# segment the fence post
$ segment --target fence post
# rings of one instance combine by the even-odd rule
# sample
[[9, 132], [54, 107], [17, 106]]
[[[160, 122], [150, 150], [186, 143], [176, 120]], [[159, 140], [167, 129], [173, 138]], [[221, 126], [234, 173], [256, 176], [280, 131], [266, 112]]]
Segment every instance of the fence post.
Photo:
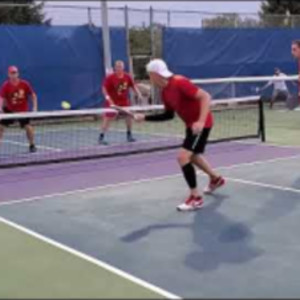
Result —
[[105, 72], [108, 74], [112, 71], [112, 60], [110, 42], [110, 36], [108, 18], [108, 11], [107, 4], [106, 0], [102, 0], [101, 3], [102, 26], [103, 43]]
[[93, 24], [91, 11], [91, 7], [88, 7], [87, 11], [88, 15], [88, 22], [89, 26], [92, 26]]
[[154, 57], [155, 53], [154, 36], [154, 13], [153, 8], [154, 7], [150, 6], [149, 13], [150, 13], [149, 18], [150, 16], [150, 37], [151, 57]]
[[133, 69], [131, 57], [130, 38], [130, 33], [129, 16], [129, 10], [127, 5], [125, 5], [124, 10], [124, 19], [126, 35], [126, 48], [128, 60], [129, 73], [130, 73], [132, 77], [134, 76], [133, 71]]
[[239, 17], [238, 14], [236, 14], [234, 20], [234, 27], [237, 28], [238, 28], [239, 23], [238, 25], [239, 22], [238, 21]]
[[170, 27], [171, 25], [171, 11], [168, 10], [167, 15], [167, 27]]

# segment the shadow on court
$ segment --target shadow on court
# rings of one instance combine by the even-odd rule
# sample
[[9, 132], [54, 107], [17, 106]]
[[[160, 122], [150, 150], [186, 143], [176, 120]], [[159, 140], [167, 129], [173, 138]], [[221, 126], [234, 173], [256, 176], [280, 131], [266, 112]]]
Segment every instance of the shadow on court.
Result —
[[192, 231], [194, 243], [198, 249], [186, 255], [185, 263], [188, 267], [201, 272], [216, 270], [222, 264], [236, 264], [245, 263], [259, 256], [263, 251], [256, 248], [251, 245], [252, 234], [251, 230], [246, 224], [234, 222], [223, 214], [218, 212], [218, 208], [222, 205], [223, 201], [228, 200], [228, 196], [221, 194], [210, 197], [209, 203], [205, 208], [194, 213], [194, 219], [192, 224], [155, 224], [135, 231], [121, 238], [125, 243], [133, 243], [150, 235], [154, 232], [162, 230], [166, 231], [171, 230], [186, 229]]

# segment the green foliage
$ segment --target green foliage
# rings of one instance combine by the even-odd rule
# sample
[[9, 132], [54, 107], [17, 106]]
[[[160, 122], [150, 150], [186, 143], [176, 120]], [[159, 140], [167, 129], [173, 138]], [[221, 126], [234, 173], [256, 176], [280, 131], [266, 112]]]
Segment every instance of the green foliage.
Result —
[[[44, 3], [38, 4], [33, 0], [7, 0], [0, 3], [0, 24], [15, 24], [19, 25], [40, 24], [49, 24], [51, 20], [45, 20], [45, 16], [43, 12]], [[5, 4], [22, 4], [22, 6], [10, 6]]]
[[134, 55], [150, 55], [151, 53], [151, 45], [150, 28], [148, 27], [134, 27], [130, 29], [130, 44], [131, 54]]
[[226, 28], [247, 27], [258, 27], [259, 25], [259, 20], [257, 20], [253, 18], [245, 17], [247, 18], [242, 18], [239, 14], [235, 13], [231, 13], [233, 14], [222, 14], [216, 17], [203, 19], [203, 27], [210, 28]]
[[283, 0], [279, 1], [269, 0], [264, 0], [261, 6], [261, 10], [260, 15], [262, 23], [264, 27], [300, 27], [300, 0]]

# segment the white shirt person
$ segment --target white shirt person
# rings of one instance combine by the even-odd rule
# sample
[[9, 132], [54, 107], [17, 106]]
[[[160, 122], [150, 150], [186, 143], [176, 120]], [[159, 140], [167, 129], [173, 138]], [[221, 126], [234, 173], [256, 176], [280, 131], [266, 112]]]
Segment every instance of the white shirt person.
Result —
[[[285, 80], [284, 79], [282, 80], [270, 80], [265, 86], [260, 89], [258, 89], [258, 91], [262, 91], [266, 89], [270, 86], [273, 85], [273, 93], [270, 102], [270, 108], [273, 108], [274, 102], [277, 101], [286, 101], [289, 96], [289, 91]], [[272, 77], [288, 77], [285, 73], [281, 72], [282, 71], [278, 68], [275, 68], [274, 76]]]

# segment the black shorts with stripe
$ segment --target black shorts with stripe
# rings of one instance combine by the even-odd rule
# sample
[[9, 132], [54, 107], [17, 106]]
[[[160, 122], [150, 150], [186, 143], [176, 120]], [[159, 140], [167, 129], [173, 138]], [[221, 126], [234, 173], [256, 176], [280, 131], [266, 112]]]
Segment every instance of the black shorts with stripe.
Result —
[[[0, 124], [3, 126], [8, 127], [16, 122], [18, 122], [21, 128], [23, 128], [30, 124], [30, 119], [28, 118], [23, 118], [17, 119], [17, 118], [15, 119], [8, 119], [0, 120]], [[3, 113], [14, 113], [6, 108], [3, 108]]]
[[208, 140], [210, 134], [211, 128], [204, 128], [200, 134], [201, 135], [195, 135], [192, 130], [191, 128], [187, 128], [186, 131], [186, 135], [182, 146], [183, 148], [196, 154], [202, 154], [206, 151], [205, 150]]

